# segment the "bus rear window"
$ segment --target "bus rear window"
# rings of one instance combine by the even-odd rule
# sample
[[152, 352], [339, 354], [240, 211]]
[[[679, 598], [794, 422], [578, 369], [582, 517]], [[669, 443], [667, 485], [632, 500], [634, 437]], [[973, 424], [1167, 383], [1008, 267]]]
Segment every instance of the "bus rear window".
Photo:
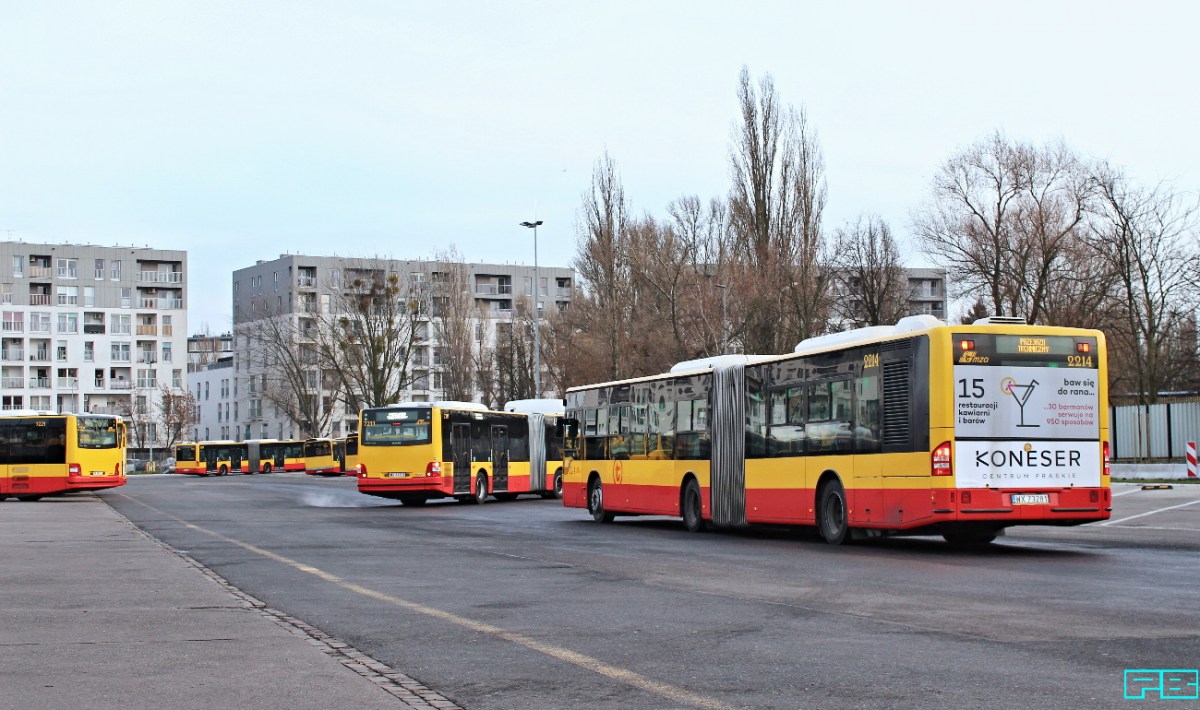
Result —
[[117, 447], [118, 438], [115, 420], [107, 418], [85, 417], [79, 417], [77, 421], [78, 437], [78, 444], [80, 448], [91, 449], [109, 449]]
[[405, 409], [388, 408], [363, 411], [361, 445], [368, 446], [400, 446], [426, 444], [432, 443], [431, 409]]

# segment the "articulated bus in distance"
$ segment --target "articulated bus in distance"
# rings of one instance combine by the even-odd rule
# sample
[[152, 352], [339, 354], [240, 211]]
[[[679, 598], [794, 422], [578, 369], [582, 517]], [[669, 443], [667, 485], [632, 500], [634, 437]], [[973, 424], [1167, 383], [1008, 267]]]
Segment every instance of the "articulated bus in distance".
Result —
[[305, 441], [303, 445], [306, 473], [310, 475], [335, 475], [340, 476], [342, 472], [341, 464], [335, 455], [335, 440], [327, 438], [310, 438]]
[[[533, 450], [538, 446], [538, 437], [531, 437], [531, 477], [535, 478], [531, 486], [536, 489], [547, 489], [541, 494], [543, 498], [561, 498], [563, 477], [563, 449], [562, 422], [565, 410], [561, 399], [529, 399], [510, 401], [503, 406], [505, 411], [523, 413], [530, 417], [530, 431], [543, 431], [541, 452]], [[533, 465], [533, 461], [544, 461], [541, 467]], [[537, 480], [540, 471], [542, 478]]]
[[525, 492], [553, 496], [552, 481], [547, 485], [544, 461], [531, 463], [531, 454], [545, 456], [545, 447], [541, 446], [543, 425], [539, 424], [531, 447], [530, 415], [490, 411], [482, 405], [457, 402], [433, 403], [410, 403], [363, 410], [360, 415], [358, 458], [358, 488], [361, 493], [400, 500], [404, 505], [419, 506], [432, 499], [454, 497], [463, 502], [483, 503], [490, 494], [501, 500], [510, 500]]
[[241, 469], [244, 474], [250, 472], [250, 461], [258, 460], [258, 473], [270, 473], [277, 471], [306, 472], [306, 466], [304, 452], [304, 440], [285, 440], [263, 439], [247, 441], [248, 449], [248, 456]]
[[791, 354], [730, 361], [681, 363], [675, 373], [569, 389], [566, 396], [569, 435], [564, 505], [588, 509], [597, 521], [610, 522], [616, 514], [681, 515], [688, 530], [762, 523], [815, 526], [828, 543], [889, 534], [939, 534], [955, 544], [985, 544], [1014, 525], [1075, 525], [1109, 518], [1111, 512], [1105, 339], [1100, 331], [1024, 325], [1021, 319], [987, 318], [968, 326], [947, 325], [930, 316], [911, 316], [893, 326], [880, 326], [806, 340]]
[[81, 414], [57, 414], [46, 412], [7, 412], [0, 416], [0, 501], [11, 495], [22, 501], [36, 501], [44, 496], [76, 491], [91, 491], [125, 485], [126, 426], [120, 418], [112, 416]]
[[187, 474], [223, 476], [235, 471], [246, 472], [245, 463], [247, 455], [247, 446], [245, 442], [225, 441], [204, 441], [193, 443], [189, 442], [176, 445], [175, 450], [176, 465], [175, 469], [176, 473]]
[[358, 472], [358, 433], [349, 433], [345, 438], [337, 440], [335, 447], [335, 454], [344, 475], [357, 476]]

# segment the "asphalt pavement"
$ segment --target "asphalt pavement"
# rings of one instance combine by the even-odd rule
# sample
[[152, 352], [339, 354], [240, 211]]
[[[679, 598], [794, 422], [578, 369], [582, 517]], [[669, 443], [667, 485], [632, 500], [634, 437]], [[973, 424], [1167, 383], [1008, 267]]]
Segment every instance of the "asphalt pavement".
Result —
[[213, 710], [219, 708], [457, 708], [457, 704], [399, 672], [237, 590], [199, 563], [143, 533], [103, 501], [104, 493], [76, 493], [32, 502], [4, 501], [0, 511], [0, 709], [159, 708]]

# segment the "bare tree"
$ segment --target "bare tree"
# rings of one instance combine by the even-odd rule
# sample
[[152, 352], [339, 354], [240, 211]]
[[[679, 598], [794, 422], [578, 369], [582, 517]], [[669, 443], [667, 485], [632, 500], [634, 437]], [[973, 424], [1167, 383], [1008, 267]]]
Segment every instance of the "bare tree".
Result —
[[198, 422], [197, 403], [194, 395], [188, 391], [163, 385], [159, 387], [158, 420], [160, 427], [160, 439], [166, 449], [173, 449], [176, 443], [188, 439], [188, 433]]
[[838, 231], [836, 239], [836, 277], [843, 302], [848, 306], [841, 315], [845, 322], [852, 327], [892, 324], [908, 314], [910, 295], [907, 277], [900, 263], [899, 249], [888, 224], [877, 215], [860, 215], [855, 222]]
[[344, 281], [339, 288], [328, 313], [320, 314], [315, 332], [315, 351], [323, 370], [337, 380], [329, 386], [340, 390], [348, 408], [352, 404], [373, 407], [399, 402], [416, 377], [414, 367], [420, 342], [429, 338], [430, 321], [435, 303], [434, 289], [426, 282], [405, 282], [393, 271], [385, 260], [365, 260], [343, 269]]
[[617, 379], [628, 374], [629, 369], [623, 357], [627, 347], [629, 319], [632, 312], [629, 257], [628, 209], [624, 192], [613, 159], [605, 153], [594, 168], [590, 190], [585, 194], [578, 229], [578, 252], [575, 262], [576, 271], [583, 282], [585, 297], [577, 306], [581, 316], [586, 314], [596, 350], [593, 355], [606, 364], [606, 379]]
[[823, 157], [814, 131], [808, 124], [805, 111], [779, 106], [771, 76], [763, 76], [756, 91], [744, 66], [739, 79], [740, 124], [730, 154], [733, 182], [730, 198], [730, 219], [743, 269], [754, 276], [743, 281], [754, 289], [741, 295], [746, 303], [745, 341], [748, 351], [776, 352], [799, 340], [824, 331], [827, 325], [829, 285], [828, 255], [820, 223], [826, 199]]
[[[960, 294], [984, 294], [995, 315], [1022, 315], [1032, 322], [1054, 322], [1051, 317], [1064, 317], [1061, 298], [1065, 288], [1086, 296], [1095, 294], [1086, 282], [1071, 282], [1078, 264], [1092, 255], [1085, 247], [1084, 225], [1093, 191], [1083, 162], [1061, 142], [1041, 148], [1014, 142], [997, 132], [990, 137], [956, 153], [935, 174], [932, 199], [913, 214], [913, 226], [927, 253], [946, 266]], [[1050, 305], [1058, 297], [1057, 308]]]
[[462, 256], [452, 246], [437, 256], [438, 265], [432, 281], [434, 328], [438, 345], [433, 364], [441, 368], [442, 394], [447, 400], [473, 401], [476, 391], [476, 351], [475, 325], [479, 320], [479, 313], [470, 289], [470, 279]]
[[[1200, 256], [1197, 251], [1197, 206], [1195, 200], [1176, 191], [1166, 184], [1147, 189], [1136, 185], [1121, 171], [1110, 166], [1100, 166], [1093, 180], [1100, 197], [1099, 215], [1092, 225], [1092, 245], [1114, 268], [1117, 280], [1116, 309], [1121, 318], [1110, 331], [1119, 351], [1129, 358], [1129, 367], [1116, 369], [1115, 382], [1123, 382], [1136, 392], [1140, 403], [1152, 404], [1168, 380], [1166, 356], [1171, 344], [1173, 327], [1188, 328], [1194, 335], [1195, 284], [1200, 272]], [[1194, 352], [1194, 342], [1188, 349]]]
[[238, 326], [238, 334], [245, 338], [251, 381], [248, 391], [259, 394], [299, 428], [301, 438], [319, 436], [328, 431], [332, 412], [324, 406], [321, 362], [318, 341], [320, 329], [314, 326], [314, 319], [274, 308], [262, 307], [247, 321]]

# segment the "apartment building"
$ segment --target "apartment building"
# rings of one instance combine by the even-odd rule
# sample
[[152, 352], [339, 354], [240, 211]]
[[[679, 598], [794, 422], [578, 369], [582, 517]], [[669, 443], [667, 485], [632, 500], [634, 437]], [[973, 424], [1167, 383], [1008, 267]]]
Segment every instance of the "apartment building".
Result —
[[[946, 270], [941, 268], [904, 268], [903, 272], [907, 285], [908, 315], [928, 314], [944, 320], [947, 316]], [[848, 324], [855, 322], [861, 315], [862, 303], [856, 298], [855, 291], [857, 284], [851, 279], [839, 278], [834, 280], [835, 298], [834, 297], [835, 310], [834, 317], [835, 323]]]
[[[413, 360], [413, 380], [406, 399], [417, 402], [441, 399], [443, 369], [439, 355], [436, 300], [445, 275], [445, 265], [436, 261], [353, 258], [286, 254], [233, 272], [232, 298], [235, 333], [233, 367], [244, 402], [241, 411], [233, 410], [233, 422], [205, 420], [199, 426], [215, 433], [229, 426], [240, 434], [231, 438], [292, 438], [300, 435], [299, 427], [263, 396], [266, 375], [259, 366], [250, 365], [245, 328], [265, 313], [294, 320], [296, 333], [302, 334], [314, 326], [317, 318], [338, 308], [339, 296], [354, 279], [382, 272], [396, 277], [407, 293], [429, 300], [429, 316], [417, 326], [413, 336], [419, 340]], [[576, 278], [573, 269], [541, 266], [536, 270], [526, 265], [465, 263], [467, 292], [474, 305], [472, 323], [476, 341], [491, 346], [498, 331], [509, 327], [522, 301], [532, 304], [536, 287], [541, 314], [568, 308]], [[340, 437], [353, 430], [358, 412], [344, 412], [332, 396], [327, 404], [331, 409], [329, 436]]]
[[185, 387], [187, 252], [133, 247], [5, 242], [0, 244], [0, 401], [4, 410], [26, 409], [122, 414], [138, 425], [131, 433], [133, 447], [146, 447], [160, 442], [156, 417], [161, 387]]

